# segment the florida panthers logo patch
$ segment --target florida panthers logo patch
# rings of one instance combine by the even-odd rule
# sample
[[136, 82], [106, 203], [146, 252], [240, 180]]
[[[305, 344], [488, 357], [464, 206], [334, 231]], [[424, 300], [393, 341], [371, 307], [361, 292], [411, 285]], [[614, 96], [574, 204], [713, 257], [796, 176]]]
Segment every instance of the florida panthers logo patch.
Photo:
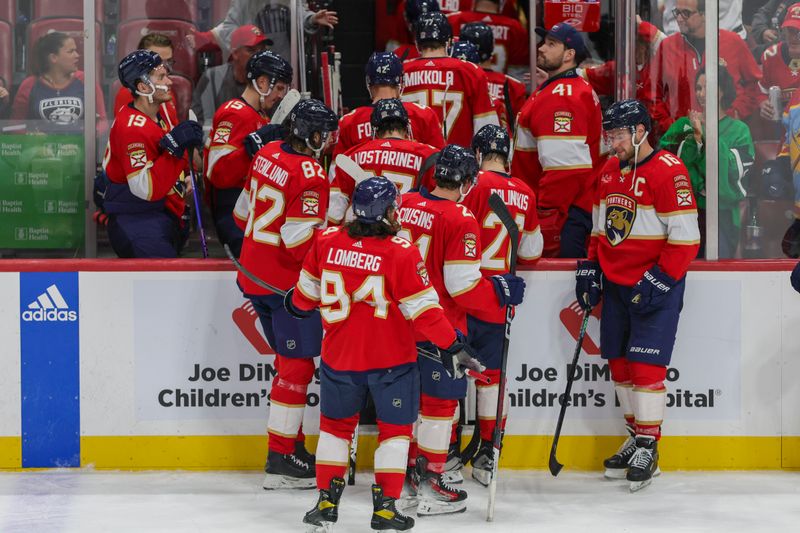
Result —
[[429, 274], [428, 273], [424, 262], [419, 262], [417, 265], [417, 271], [418, 275], [422, 281], [425, 286], [429, 286], [430, 284]]
[[620, 194], [612, 194], [606, 197], [605, 230], [606, 237], [611, 246], [616, 246], [623, 242], [630, 234], [636, 215], [636, 202], [627, 196]]
[[302, 210], [303, 214], [308, 215], [319, 215], [319, 206], [320, 202], [319, 198], [319, 194], [314, 191], [307, 191], [303, 193], [302, 200]]
[[464, 245], [464, 252], [467, 257], [476, 258], [477, 256], [477, 236], [472, 233], [465, 234], [463, 239]]
[[226, 144], [229, 142], [230, 134], [231, 129], [227, 128], [223, 128], [221, 127], [214, 131], [213, 144]]
[[145, 149], [137, 149], [129, 152], [129, 161], [132, 168], [141, 168], [145, 167], [147, 162], [147, 157]]

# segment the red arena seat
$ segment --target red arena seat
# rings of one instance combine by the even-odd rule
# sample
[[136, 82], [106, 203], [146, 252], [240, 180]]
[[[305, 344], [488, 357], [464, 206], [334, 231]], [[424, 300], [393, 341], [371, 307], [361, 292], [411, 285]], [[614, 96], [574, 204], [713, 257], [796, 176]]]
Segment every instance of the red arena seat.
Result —
[[[84, 24], [82, 19], [58, 18], [51, 18], [49, 19], [41, 19], [33, 21], [29, 26], [28, 31], [28, 65], [31, 65], [34, 52], [35, 44], [40, 38], [48, 33], [56, 31], [65, 33], [75, 39], [79, 53], [81, 57], [79, 68], [83, 70], [84, 47], [83, 28]], [[95, 22], [96, 42], [96, 49], [101, 51], [102, 33], [100, 23]], [[98, 58], [97, 65], [97, 72], [99, 77], [101, 71], [102, 63]]]
[[188, 0], [120, 0], [120, 22], [124, 23], [132, 20], [141, 19], [174, 19], [195, 22], [198, 20], [198, 1]]
[[175, 103], [176, 105], [179, 120], [182, 121], [187, 120], [192, 101], [193, 84], [190, 80], [182, 76], [177, 75], [173, 75], [169, 77], [173, 83], [172, 88], [173, 91], [177, 100]]
[[[83, 18], [83, 0], [32, 0], [33, 12], [33, 20], [45, 18]], [[104, 11], [103, 0], [95, 0], [95, 19], [100, 21], [104, 20]]]
[[5, 21], [13, 25], [16, 19], [15, 4], [14, 0], [0, 0], [0, 21]]
[[195, 57], [194, 34], [196, 30], [193, 24], [179, 20], [159, 19], [161, 20], [140, 20], [125, 22], [119, 26], [117, 48], [118, 61], [127, 53], [135, 49], [141, 37], [150, 33], [159, 33], [167, 35], [173, 43], [175, 65], [174, 72], [185, 76], [192, 80], [196, 80], [197, 68]]
[[14, 59], [12, 46], [13, 38], [13, 31], [10, 25], [4, 21], [0, 21], [0, 78], [2, 78], [3, 84], [6, 88], [10, 90], [12, 80]]

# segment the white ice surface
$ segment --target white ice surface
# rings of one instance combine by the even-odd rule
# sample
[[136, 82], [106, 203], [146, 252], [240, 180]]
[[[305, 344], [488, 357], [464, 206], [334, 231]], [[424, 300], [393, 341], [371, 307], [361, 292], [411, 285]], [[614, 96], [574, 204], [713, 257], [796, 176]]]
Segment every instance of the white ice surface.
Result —
[[[651, 486], [636, 494], [629, 494], [626, 482], [604, 480], [601, 474], [565, 471], [555, 480], [545, 471], [501, 471], [495, 522], [485, 523], [487, 491], [468, 479], [464, 485], [470, 496], [466, 514], [419, 518], [414, 532], [563, 532], [634, 531], [639, 532], [676, 531], [800, 531], [800, 472], [668, 472], [655, 479]], [[303, 532], [302, 516], [316, 501], [316, 491], [264, 491], [260, 486], [262, 475], [256, 472], [97, 472], [89, 470], [63, 470], [0, 474], [0, 532], [217, 532]], [[345, 489], [336, 532], [368, 532], [371, 508], [369, 487], [373, 476], [359, 473], [356, 486]]]

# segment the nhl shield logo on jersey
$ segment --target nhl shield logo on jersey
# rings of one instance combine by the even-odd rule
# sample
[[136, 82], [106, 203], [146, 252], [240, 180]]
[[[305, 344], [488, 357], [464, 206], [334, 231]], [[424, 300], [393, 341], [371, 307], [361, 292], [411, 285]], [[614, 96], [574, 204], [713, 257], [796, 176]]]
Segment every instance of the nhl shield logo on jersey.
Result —
[[636, 215], [636, 203], [633, 199], [621, 194], [612, 194], [606, 197], [606, 212], [605, 231], [607, 240], [612, 246], [616, 246], [623, 242], [630, 234]]
[[303, 214], [310, 215], [319, 215], [319, 206], [320, 202], [318, 193], [314, 191], [305, 191], [302, 196], [302, 210]]
[[464, 245], [464, 252], [467, 257], [477, 258], [477, 236], [472, 233], [465, 234], [463, 239]]

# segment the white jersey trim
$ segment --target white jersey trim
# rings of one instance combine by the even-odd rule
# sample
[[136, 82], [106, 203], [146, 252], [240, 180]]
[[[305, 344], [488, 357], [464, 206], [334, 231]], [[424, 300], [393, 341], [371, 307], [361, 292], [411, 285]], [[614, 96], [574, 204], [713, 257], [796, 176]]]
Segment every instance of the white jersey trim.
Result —
[[476, 261], [444, 262], [443, 273], [445, 286], [448, 292], [452, 297], [456, 297], [473, 289], [480, 281], [482, 277], [480, 270], [480, 261]]
[[541, 137], [537, 139], [539, 158], [543, 170], [561, 170], [587, 168], [592, 168], [592, 160], [590, 150], [585, 137]]

